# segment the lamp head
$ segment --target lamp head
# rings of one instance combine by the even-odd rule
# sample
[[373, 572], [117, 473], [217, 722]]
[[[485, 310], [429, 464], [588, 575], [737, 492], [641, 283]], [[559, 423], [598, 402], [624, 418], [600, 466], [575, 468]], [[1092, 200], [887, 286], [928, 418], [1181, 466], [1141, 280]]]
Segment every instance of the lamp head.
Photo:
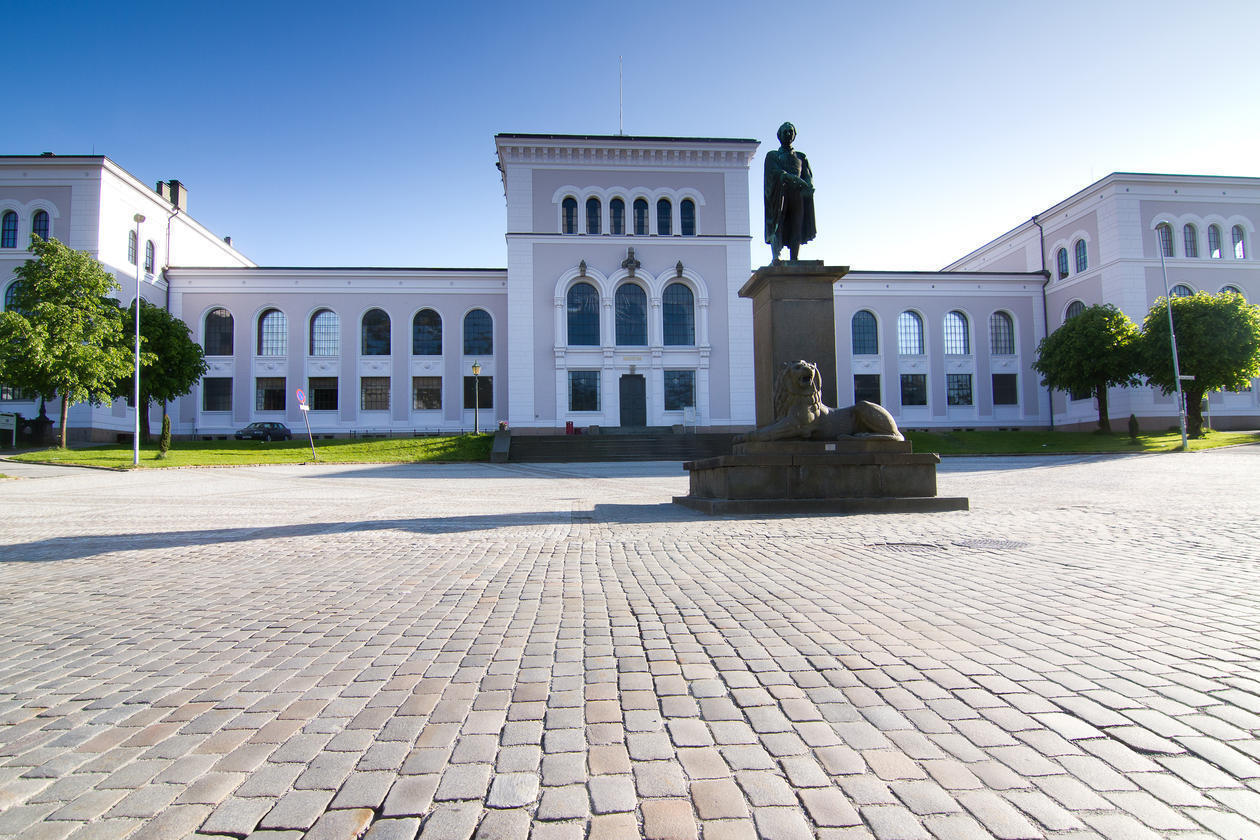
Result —
[[133, 220], [137, 223], [143, 223], [146, 219], [145, 215], [137, 213], [133, 216]]
[[479, 376], [481, 370], [481, 366], [478, 360], [473, 362], [471, 369], [474, 376]]

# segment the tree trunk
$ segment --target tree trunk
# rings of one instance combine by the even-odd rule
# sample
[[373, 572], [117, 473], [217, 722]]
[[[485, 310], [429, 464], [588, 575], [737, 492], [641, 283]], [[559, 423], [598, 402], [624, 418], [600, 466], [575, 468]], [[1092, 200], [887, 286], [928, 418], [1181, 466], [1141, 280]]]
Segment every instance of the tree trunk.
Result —
[[150, 399], [147, 395], [142, 393], [141, 398], [141, 408], [136, 409], [142, 412], [140, 416], [141, 444], [149, 444], [152, 440], [150, 428], [149, 408], [150, 404]]
[[60, 420], [60, 442], [59, 446], [63, 449], [67, 447], [67, 431], [69, 404], [65, 395], [61, 395]]
[[1106, 383], [1104, 382], [1095, 386], [1095, 392], [1099, 413], [1098, 424], [1100, 431], [1109, 435], [1112, 431], [1109, 418], [1108, 395], [1108, 389]]
[[1188, 436], [1195, 438], [1203, 437], [1203, 426], [1201, 406], [1203, 394], [1203, 388], [1191, 388], [1183, 390], [1187, 403], [1187, 416]]

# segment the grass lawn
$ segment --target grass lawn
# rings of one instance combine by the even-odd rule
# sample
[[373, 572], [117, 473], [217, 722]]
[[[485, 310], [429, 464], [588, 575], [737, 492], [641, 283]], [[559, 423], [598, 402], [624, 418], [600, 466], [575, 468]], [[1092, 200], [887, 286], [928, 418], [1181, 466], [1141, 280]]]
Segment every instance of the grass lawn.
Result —
[[[1104, 434], [1089, 432], [997, 431], [916, 432], [905, 432], [917, 452], [933, 452], [945, 455], [996, 454], [1017, 454], [1171, 452], [1181, 449], [1180, 432], [1140, 434], [1134, 444], [1126, 433]], [[1192, 451], [1246, 443], [1260, 443], [1260, 432], [1219, 432], [1213, 431], [1198, 439], [1190, 439], [1189, 446]]]
[[[314, 441], [319, 461], [329, 463], [391, 463], [488, 461], [494, 435], [473, 436], [372, 439], [339, 439]], [[296, 438], [290, 441], [265, 443], [256, 441], [174, 441], [166, 459], [157, 461], [157, 445], [141, 446], [140, 468], [150, 468], [301, 463], [311, 461], [310, 443], [304, 439]], [[102, 467], [127, 468], [132, 467], [133, 449], [129, 444], [64, 449], [53, 448], [12, 456], [14, 460], [65, 463]]]

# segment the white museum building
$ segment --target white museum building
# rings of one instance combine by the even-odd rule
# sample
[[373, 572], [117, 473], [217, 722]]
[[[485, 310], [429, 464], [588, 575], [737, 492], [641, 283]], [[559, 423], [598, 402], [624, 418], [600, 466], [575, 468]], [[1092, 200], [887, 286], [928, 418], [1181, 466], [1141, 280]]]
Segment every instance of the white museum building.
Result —
[[[192, 392], [170, 408], [175, 434], [218, 437], [256, 420], [303, 424], [294, 391], [306, 390], [311, 428], [318, 434], [423, 433], [471, 431], [475, 404], [483, 430], [505, 420], [517, 432], [559, 432], [567, 426], [636, 427], [680, 426], [718, 432], [753, 426], [752, 306], [737, 293], [752, 271], [751, 253], [761, 253], [760, 174], [749, 171], [759, 143], [745, 139], [521, 134], [498, 134], [495, 141], [506, 200], [506, 268], [363, 268], [258, 266], [188, 215], [188, 190], [174, 179], [150, 189], [105, 156], [0, 156], [0, 284], [10, 305], [13, 270], [23, 262], [32, 232], [94, 254], [119, 279], [121, 300], [132, 299], [139, 272], [143, 296], [183, 319], [205, 351], [209, 371]], [[1111, 302], [1139, 323], [1163, 289], [1162, 248], [1173, 294], [1235, 290], [1251, 302], [1260, 298], [1260, 264], [1254, 252], [1260, 178], [1117, 174], [1105, 177], [935, 273], [853, 269], [834, 286], [838, 398], [877, 400], [908, 428], [1089, 428], [1097, 417], [1094, 402], [1047, 391], [1031, 368], [1038, 342], [1082, 306]], [[78, 405], [71, 412], [71, 436], [110, 440], [133, 429], [133, 411], [119, 399], [109, 406]], [[1113, 390], [1112, 418], [1136, 414], [1147, 426], [1175, 424], [1174, 399], [1144, 387]], [[1210, 418], [1216, 428], [1260, 425], [1260, 403], [1256, 389], [1210, 396]], [[35, 415], [33, 395], [0, 385], [0, 410]]]

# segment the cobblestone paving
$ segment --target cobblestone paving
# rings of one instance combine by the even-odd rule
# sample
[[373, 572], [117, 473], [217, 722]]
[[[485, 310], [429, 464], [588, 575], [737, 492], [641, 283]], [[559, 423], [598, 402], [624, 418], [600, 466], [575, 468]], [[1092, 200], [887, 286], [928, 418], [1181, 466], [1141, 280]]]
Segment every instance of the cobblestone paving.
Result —
[[706, 518], [667, 503], [687, 483], [675, 464], [263, 468], [124, 473], [81, 471], [0, 483], [0, 835], [24, 838], [352, 838], [635, 838], [1232, 838], [1260, 838], [1260, 447], [1197, 454], [1075, 459], [953, 459], [942, 465], [941, 493], [971, 496], [972, 512], [901, 516]]

